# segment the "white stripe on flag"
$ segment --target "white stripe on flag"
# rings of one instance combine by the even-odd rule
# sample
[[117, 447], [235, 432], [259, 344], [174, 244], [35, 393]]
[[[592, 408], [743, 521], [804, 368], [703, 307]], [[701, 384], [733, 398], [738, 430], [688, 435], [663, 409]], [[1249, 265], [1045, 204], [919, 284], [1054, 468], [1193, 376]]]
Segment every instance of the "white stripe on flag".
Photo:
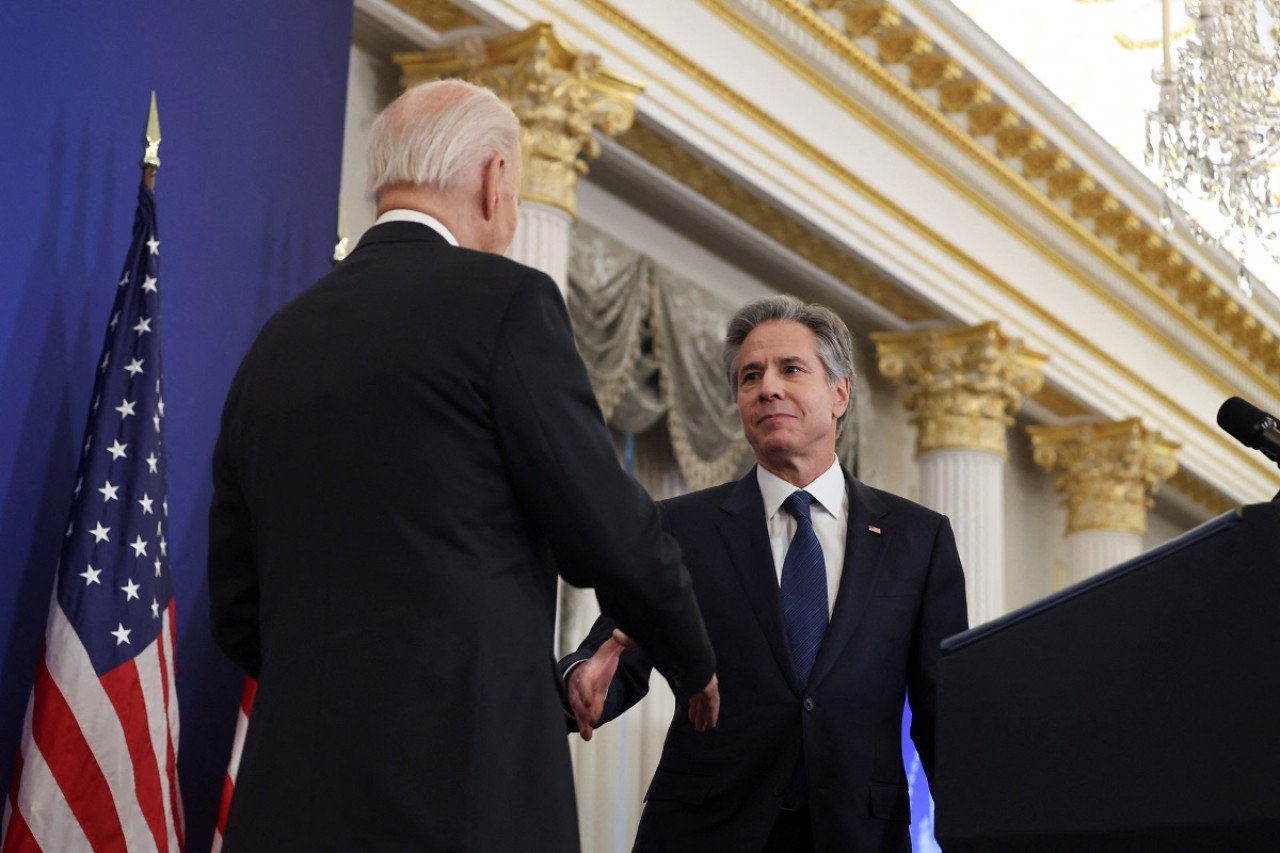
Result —
[[[123, 727], [74, 629], [56, 601], [51, 607], [46, 644], [49, 670], [80, 726], [92, 752], [107, 781], [131, 853], [153, 853], [158, 847], [138, 801], [134, 772]], [[140, 659], [149, 656], [149, 648], [141, 652]]]
[[22, 743], [23, 773], [17, 797], [18, 810], [41, 850], [47, 853], [93, 853], [89, 840], [71, 810], [61, 789], [32, 738], [32, 710], [33, 700], [29, 700], [24, 722]]
[[[137, 667], [147, 718], [147, 729], [159, 772], [161, 793], [166, 815], [172, 814], [170, 791], [166, 770], [168, 747], [167, 717], [164, 702], [164, 690], [159, 659], [164, 650], [163, 631], [157, 641], [135, 659]], [[166, 830], [169, 837], [169, 851], [179, 851], [176, 832], [172, 824], [166, 821]], [[171, 669], [171, 660], [165, 663]]]

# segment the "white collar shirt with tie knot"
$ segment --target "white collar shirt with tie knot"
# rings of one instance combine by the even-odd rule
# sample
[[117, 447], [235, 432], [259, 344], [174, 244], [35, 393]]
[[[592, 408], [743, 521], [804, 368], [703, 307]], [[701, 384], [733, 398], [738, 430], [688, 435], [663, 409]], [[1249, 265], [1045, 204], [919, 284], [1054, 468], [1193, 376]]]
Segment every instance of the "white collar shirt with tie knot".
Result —
[[[804, 488], [813, 498], [810, 514], [813, 527], [822, 550], [826, 572], [828, 618], [832, 612], [842, 573], [848, 526], [848, 495], [842, 470], [837, 460], [833, 459], [832, 466]], [[796, 520], [781, 505], [798, 488], [757, 465], [757, 477], [762, 496], [773, 561], [779, 586], [786, 553], [796, 529]]]

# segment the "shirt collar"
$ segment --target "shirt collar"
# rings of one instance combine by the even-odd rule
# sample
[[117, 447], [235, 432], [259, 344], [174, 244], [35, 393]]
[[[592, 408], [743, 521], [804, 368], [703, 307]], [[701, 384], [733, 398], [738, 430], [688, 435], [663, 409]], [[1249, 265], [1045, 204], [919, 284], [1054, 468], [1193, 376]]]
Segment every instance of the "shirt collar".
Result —
[[428, 226], [438, 233], [450, 244], [456, 247], [460, 245], [452, 233], [442, 222], [428, 214], [419, 211], [406, 209], [391, 209], [378, 216], [374, 224], [382, 224], [386, 222], [401, 221], [415, 222]]
[[[822, 474], [804, 488], [830, 515], [839, 521], [844, 503], [845, 483], [843, 472], [837, 460], [833, 460], [831, 466]], [[762, 466], [756, 465], [757, 477], [763, 501], [766, 519], [770, 519], [778, 512], [786, 498], [798, 488], [767, 470]]]

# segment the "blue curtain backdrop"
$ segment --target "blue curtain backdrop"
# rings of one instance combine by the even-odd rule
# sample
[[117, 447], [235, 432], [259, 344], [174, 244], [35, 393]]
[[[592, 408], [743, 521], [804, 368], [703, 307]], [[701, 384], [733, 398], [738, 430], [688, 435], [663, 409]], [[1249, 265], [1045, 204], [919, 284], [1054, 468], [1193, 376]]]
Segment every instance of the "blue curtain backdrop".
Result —
[[39, 651], [97, 357], [131, 230], [149, 94], [156, 89], [163, 140], [157, 181], [172, 563], [177, 603], [177, 677], [182, 733], [179, 768], [188, 822], [188, 850], [208, 849], [240, 694], [241, 675], [211, 646], [204, 569], [210, 457], [223, 397], [239, 359], [267, 315], [328, 268], [335, 233], [352, 0], [189, 0], [185, 3], [70, 1], [0, 3], [0, 65], [6, 130], [0, 136], [0, 429], [0, 720], [0, 799], [5, 797]]

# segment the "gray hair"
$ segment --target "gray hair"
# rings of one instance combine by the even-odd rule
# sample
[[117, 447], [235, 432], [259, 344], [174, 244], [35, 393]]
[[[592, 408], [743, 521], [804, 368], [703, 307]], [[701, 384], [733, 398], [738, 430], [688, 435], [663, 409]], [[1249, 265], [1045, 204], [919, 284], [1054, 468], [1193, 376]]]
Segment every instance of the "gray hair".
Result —
[[407, 90], [379, 114], [372, 125], [367, 155], [369, 171], [368, 191], [375, 196], [386, 187], [397, 184], [425, 186], [442, 191], [450, 190], [494, 156], [513, 157], [520, 141], [520, 124], [513, 112], [490, 90], [459, 80], [450, 79], [424, 83]]
[[[769, 321], [788, 321], [800, 323], [812, 331], [816, 340], [816, 353], [824, 368], [829, 384], [833, 386], [846, 377], [849, 381], [851, 398], [855, 377], [852, 335], [843, 320], [829, 308], [815, 303], [806, 303], [791, 295], [779, 294], [754, 300], [741, 308], [729, 321], [724, 342], [722, 360], [731, 395], [736, 397], [739, 353], [746, 338], [757, 326]], [[837, 431], [841, 430], [852, 406], [852, 401], [838, 420]]]

